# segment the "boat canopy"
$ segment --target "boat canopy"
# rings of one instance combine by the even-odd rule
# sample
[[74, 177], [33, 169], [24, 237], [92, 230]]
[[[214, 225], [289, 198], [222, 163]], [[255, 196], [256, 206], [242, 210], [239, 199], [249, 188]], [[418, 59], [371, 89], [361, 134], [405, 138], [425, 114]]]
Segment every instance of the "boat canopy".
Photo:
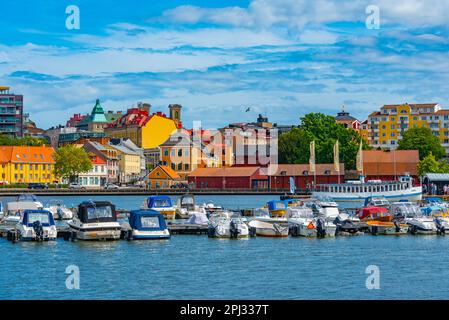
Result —
[[411, 202], [397, 202], [390, 205], [390, 212], [396, 216], [411, 217], [419, 216], [422, 213], [418, 205], [415, 204]]
[[426, 198], [421, 202], [426, 203], [443, 203], [442, 199], [437, 197], [428, 197], [430, 198]]
[[303, 218], [307, 219], [308, 218], [310, 219], [314, 217], [314, 215], [312, 209], [307, 207], [290, 207], [286, 212], [285, 216], [287, 219], [292, 218]]
[[441, 206], [435, 205], [429, 205], [431, 206], [422, 207], [421, 210], [423, 214], [428, 215], [429, 215], [436, 212], [441, 212], [446, 210], [447, 209]]
[[40, 221], [41, 225], [46, 227], [55, 225], [54, 221], [53, 216], [49, 211], [45, 210], [25, 210], [22, 217], [21, 224], [25, 226], [32, 227], [34, 222], [39, 221]]
[[389, 204], [389, 201], [384, 197], [368, 197], [365, 199], [364, 206], [366, 206], [370, 205], [375, 206], [384, 206]]
[[164, 230], [167, 229], [166, 223], [164, 218], [162, 214], [157, 211], [153, 210], [134, 210], [130, 212], [129, 221], [131, 228], [135, 230], [148, 231]]
[[363, 220], [369, 217], [375, 218], [378, 217], [388, 216], [389, 214], [388, 210], [384, 207], [368, 206], [370, 207], [365, 207], [360, 210], [357, 215], [359, 219]]
[[171, 198], [167, 196], [151, 196], [147, 198], [147, 204], [148, 208], [167, 208], [172, 207], [172, 205]]
[[195, 199], [193, 194], [185, 194], [180, 197], [180, 204], [181, 208], [184, 208], [190, 211], [190, 210], [194, 210], [195, 206]]
[[80, 221], [84, 223], [99, 222], [113, 222], [117, 221], [115, 206], [111, 202], [107, 201], [86, 201], [81, 203], [78, 207], [78, 217]]

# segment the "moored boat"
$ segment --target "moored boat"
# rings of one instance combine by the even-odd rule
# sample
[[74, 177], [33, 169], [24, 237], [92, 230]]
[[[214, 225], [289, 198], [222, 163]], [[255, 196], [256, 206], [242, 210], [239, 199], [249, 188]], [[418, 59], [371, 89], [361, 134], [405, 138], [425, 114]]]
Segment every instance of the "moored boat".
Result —
[[398, 202], [392, 203], [389, 209], [394, 218], [404, 222], [409, 225], [409, 231], [413, 234], [433, 234], [437, 233], [437, 228], [434, 220], [431, 216], [427, 215], [423, 215], [421, 210], [419, 206], [415, 203], [401, 201], [403, 202]]
[[151, 196], [147, 198], [144, 202], [143, 209], [146, 209], [155, 210], [159, 212], [163, 215], [165, 219], [172, 220], [170, 219], [175, 219], [176, 215], [176, 213], [175, 209], [172, 204], [171, 198], [167, 196], [163, 196], [157, 195], [159, 196]]
[[72, 232], [72, 239], [87, 240], [116, 240], [120, 239], [121, 231], [121, 226], [117, 221], [117, 217], [115, 207], [116, 206], [107, 201], [86, 201], [79, 204], [77, 215], [71, 220], [67, 222]]
[[281, 225], [277, 223], [273, 223], [256, 220], [252, 220], [247, 224], [251, 228], [255, 228], [256, 232], [255, 230], [257, 236], [268, 237], [288, 237], [289, 232], [289, 228]]
[[16, 240], [25, 241], [38, 241], [38, 242], [51, 240], [55, 240], [57, 237], [57, 231], [53, 217], [53, 215], [47, 210], [25, 210], [21, 215], [20, 222], [16, 225], [16, 229], [10, 233], [11, 240], [16, 241]]
[[200, 208], [200, 206], [195, 204], [195, 198], [193, 194], [188, 193], [181, 196], [180, 196], [175, 207], [176, 214], [176, 218], [179, 219], [188, 219], [192, 214], [200, 212], [205, 212], [204, 208]]
[[170, 239], [170, 233], [167, 227], [164, 217], [160, 212], [153, 210], [134, 210], [130, 212], [128, 220], [132, 231], [128, 234], [128, 238], [131, 238], [136, 240], [147, 239]]
[[58, 200], [50, 200], [49, 204], [44, 208], [49, 211], [53, 214], [54, 219], [59, 220], [72, 220], [74, 215], [72, 210], [66, 207], [64, 203], [62, 201]]
[[233, 216], [231, 217], [227, 214], [218, 213], [209, 221], [208, 230], [208, 236], [212, 238], [228, 238], [232, 239], [245, 238], [249, 238], [250, 234], [248, 226], [239, 216]]

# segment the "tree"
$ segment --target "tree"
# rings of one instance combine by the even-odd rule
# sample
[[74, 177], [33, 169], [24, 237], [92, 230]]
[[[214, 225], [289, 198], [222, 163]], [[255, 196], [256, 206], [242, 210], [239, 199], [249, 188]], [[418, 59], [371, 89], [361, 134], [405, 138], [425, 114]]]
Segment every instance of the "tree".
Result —
[[444, 147], [442, 147], [439, 141], [438, 137], [434, 136], [430, 128], [421, 127], [423, 128], [411, 128], [404, 132], [403, 139], [399, 142], [398, 149], [401, 150], [418, 150], [420, 160], [422, 160], [431, 154], [433, 154], [434, 158], [438, 160], [445, 156], [446, 153]]
[[44, 139], [28, 136], [21, 138], [13, 138], [6, 135], [0, 135], [0, 145], [5, 146], [41, 146], [44, 144], [49, 143]]
[[449, 173], [449, 163], [446, 161], [437, 161], [434, 155], [433, 155], [431, 151], [426, 157], [419, 161], [417, 168], [418, 170], [418, 175], [422, 177], [428, 173]]
[[88, 154], [83, 148], [78, 148], [72, 145], [67, 145], [60, 148], [55, 152], [55, 175], [72, 181], [75, 177], [81, 173], [86, 172], [92, 169], [92, 164]]
[[[336, 123], [334, 117], [325, 115], [320, 113], [310, 113], [301, 118], [301, 128], [293, 128], [290, 132], [283, 134], [279, 137], [279, 159], [280, 163], [308, 163], [310, 154], [309, 147], [310, 142], [314, 139], [316, 148], [316, 163], [333, 163], [333, 146], [338, 139], [340, 146], [340, 161], [345, 164], [346, 169], [356, 169], [356, 158], [361, 138], [355, 130], [346, 128], [341, 125]], [[371, 148], [363, 140], [363, 150]]]

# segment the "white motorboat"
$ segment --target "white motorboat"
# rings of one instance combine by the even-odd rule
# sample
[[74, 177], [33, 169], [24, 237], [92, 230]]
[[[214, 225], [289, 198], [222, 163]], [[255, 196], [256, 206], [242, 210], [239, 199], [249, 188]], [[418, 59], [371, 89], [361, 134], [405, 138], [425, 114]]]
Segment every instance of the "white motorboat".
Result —
[[427, 215], [423, 215], [422, 212], [417, 204], [410, 202], [396, 202], [391, 204], [390, 209], [390, 213], [394, 215], [395, 219], [396, 219], [409, 225], [409, 231], [413, 234], [437, 234], [437, 227], [433, 217]]
[[205, 212], [194, 212], [192, 213], [191, 213], [187, 222], [187, 224], [200, 225], [207, 225], [209, 224], [209, 220]]
[[368, 230], [368, 226], [365, 223], [361, 222], [359, 218], [345, 211], [341, 211], [338, 215], [333, 222], [336, 226], [336, 235], [359, 235], [364, 234], [365, 231]]
[[115, 206], [111, 203], [107, 201], [87, 201], [81, 203], [78, 207], [78, 211], [74, 219], [67, 222], [73, 233], [71, 237], [81, 240], [116, 240], [120, 239], [121, 231], [121, 226], [117, 221]]
[[255, 232], [257, 236], [268, 237], [288, 237], [289, 232], [289, 228], [287, 227], [274, 222], [266, 222], [255, 219], [249, 222], [248, 225], [251, 228], [255, 228]]
[[59, 220], [69, 220], [73, 219], [74, 214], [73, 213], [70, 209], [66, 207], [63, 201], [57, 200], [50, 200], [49, 204], [44, 209], [50, 211], [53, 215], [54, 219]]
[[347, 203], [355, 207], [363, 205], [366, 198], [371, 197], [384, 197], [391, 201], [398, 201], [404, 199], [410, 201], [420, 201], [422, 198], [422, 186], [413, 186], [412, 179], [410, 176], [401, 176], [398, 181], [390, 181], [386, 182], [378, 181], [369, 181], [365, 183], [363, 180], [350, 183], [330, 184], [317, 185], [316, 189], [312, 192], [312, 196], [316, 198], [323, 197], [328, 197], [337, 202]]
[[240, 217], [236, 216], [230, 217], [226, 214], [220, 215], [221, 214], [216, 214], [213, 219], [210, 220], [208, 230], [208, 236], [214, 238], [230, 238], [234, 239], [239, 238], [245, 238], [249, 237], [249, 229], [247, 224]]
[[210, 202], [204, 203], [199, 208], [205, 210], [206, 214], [211, 215], [211, 214], [215, 214], [223, 211], [225, 209], [221, 206], [219, 206], [215, 205], [213, 201], [208, 201]]
[[7, 202], [3, 209], [3, 216], [0, 224], [4, 226], [14, 226], [20, 221], [22, 213], [26, 210], [42, 210], [43, 206], [41, 202], [37, 200], [35, 196], [31, 194], [23, 194], [25, 195], [20, 195], [13, 201]]
[[176, 218], [181, 219], [187, 219], [193, 214], [199, 213], [200, 214], [202, 213], [206, 214], [206, 212], [204, 208], [200, 206], [195, 204], [195, 199], [193, 194], [185, 194], [180, 197], [179, 198], [175, 207], [176, 213]]
[[157, 211], [153, 210], [134, 210], [130, 212], [128, 220], [132, 232], [128, 232], [128, 239], [142, 240], [159, 239], [170, 239], [170, 233], [168, 229], [163, 215]]
[[26, 241], [40, 241], [55, 240], [57, 237], [57, 231], [53, 217], [53, 215], [47, 210], [26, 210], [21, 214], [21, 218], [19, 222], [16, 227], [16, 233], [14, 233], [14, 237], [13, 241], [17, 240]]
[[292, 231], [292, 235], [296, 236], [311, 237], [331, 237], [335, 236], [336, 230], [336, 225], [332, 221], [324, 216], [321, 211], [313, 211], [315, 210], [319, 210], [319, 207], [313, 207], [306, 205], [295, 207], [291, 207], [286, 211], [286, 216], [288, 220], [290, 228]]
[[254, 216], [253, 220], [257, 220], [262, 222], [271, 223], [275, 223], [279, 225], [284, 227], [288, 227], [288, 220], [285, 216], [285, 215], [281, 217], [272, 217], [268, 210], [264, 208], [259, 208], [254, 210]]

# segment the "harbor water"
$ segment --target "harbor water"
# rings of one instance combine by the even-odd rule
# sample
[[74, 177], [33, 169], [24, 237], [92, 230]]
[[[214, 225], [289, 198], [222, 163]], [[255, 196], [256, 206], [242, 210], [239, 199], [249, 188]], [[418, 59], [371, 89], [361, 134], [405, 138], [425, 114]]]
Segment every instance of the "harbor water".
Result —
[[[72, 242], [62, 240], [46, 243], [21, 242], [13, 244], [5, 239], [0, 239], [0, 299], [345, 299], [449, 299], [449, 236], [362, 236], [319, 239], [293, 238], [276, 239], [257, 237], [244, 240], [223, 240], [211, 239], [206, 236], [174, 235], [170, 240], [156, 241]], [[245, 208], [261, 206], [273, 196], [197, 196], [197, 203], [211, 200], [228, 208]], [[138, 208], [145, 197], [141, 196], [99, 196], [89, 198], [93, 200], [104, 199], [115, 203], [118, 208], [129, 209]], [[68, 270], [74, 266], [79, 269], [79, 289], [67, 288]], [[370, 283], [372, 266], [379, 270], [379, 289], [371, 289]], [[88, 198], [83, 197], [57, 197], [70, 206]], [[44, 203], [51, 198], [39, 197]]]

